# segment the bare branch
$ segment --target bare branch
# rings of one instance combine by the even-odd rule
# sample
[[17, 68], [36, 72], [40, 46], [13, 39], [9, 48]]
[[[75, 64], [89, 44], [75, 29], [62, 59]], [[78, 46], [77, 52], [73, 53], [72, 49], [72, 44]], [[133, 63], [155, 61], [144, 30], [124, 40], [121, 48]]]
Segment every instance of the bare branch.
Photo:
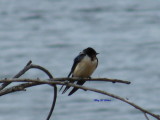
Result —
[[101, 81], [108, 82], [117, 83], [121, 83], [130, 84], [131, 82], [130, 81], [126, 81], [117, 79], [105, 78], [79, 78], [81, 79], [77, 78], [55, 78], [52, 80], [57, 81], [67, 81], [65, 80], [72, 81], [78, 81], [82, 80], [87, 81]]
[[[132, 106], [142, 112], [146, 114], [150, 115], [158, 120], [160, 120], [160, 116], [150, 112], [135, 104], [121, 97], [107, 92], [100, 90], [92, 88], [84, 87], [86, 86], [81, 86], [70, 83], [63, 82], [59, 81], [46, 81], [42, 80], [28, 79], [24, 79], [20, 80], [20, 79], [15, 80], [17, 79], [11, 80], [12, 79], [8, 80], [5, 81], [9, 82], [28, 82], [30, 83], [25, 83], [20, 85], [9, 88], [8, 89], [9, 93], [10, 92], [12, 88], [14, 91], [12, 92], [15, 92], [17, 89], [17, 91], [21, 91], [23, 87], [24, 88], [25, 88], [41, 84], [46, 84], [53, 85], [57, 84], [58, 85], [65, 85], [78, 88], [80, 89], [87, 90], [103, 94], [111, 97], [122, 101]], [[5, 95], [2, 92], [3, 91], [0, 91], [0, 95], [3, 95], [1, 94]], [[0, 82], [4, 82], [4, 80], [0, 80]], [[5, 94], [7, 94], [6, 92]], [[15, 89], [16, 87], [16, 90]]]
[[[32, 61], [29, 61], [26, 65], [18, 74], [13, 77], [14, 78], [18, 78], [24, 74], [30, 69], [33, 68], [38, 69], [42, 71], [47, 74], [50, 79], [53, 79], [53, 77], [51, 73], [46, 69], [38, 65], [36, 65], [32, 64]], [[21, 86], [13, 87], [12, 89], [8, 89], [2, 90], [7, 86], [12, 82], [14, 82], [12, 81], [10, 82], [5, 82], [0, 86], [0, 90], [1, 94], [0, 96], [7, 93], [7, 92], [9, 93], [19, 90], [25, 90], [24, 87], [25, 89], [28, 85], [28, 87], [30, 86], [36, 85], [35, 83], [32, 85], [31, 84], [31, 83], [21, 85], [23, 84], [19, 85]], [[50, 111], [46, 120], [49, 120], [51, 116], [54, 109], [57, 97], [57, 88], [56, 84], [53, 85], [54, 89], [54, 95], [52, 105]]]
[[[128, 81], [120, 80], [116, 79], [104, 78], [91, 78], [93, 79], [84, 78], [78, 79], [80, 78], [69, 78], [65, 77], [67, 78], [52, 78], [45, 80], [48, 81], [63, 81], [61, 82], [68, 81], [78, 81], [82, 80], [87, 81], [97, 81], [97, 82], [101, 81], [105, 82], [120, 83], [129, 84], [132, 82]], [[13, 82], [13, 80], [17, 82], [20, 82], [18, 80], [20, 79], [13, 78], [14, 79], [8, 79], [0, 80], [0, 82], [10, 82], [10, 80]], [[27, 80], [28, 83], [28, 79], [21, 79], [19, 80], [25, 80], [23, 81]], [[32, 83], [34, 80], [38, 80], [36, 79], [31, 79], [29, 80], [33, 80]]]
[[[74, 87], [87, 91], [87, 90], [95, 92], [106, 95], [111, 97], [122, 101], [132, 106], [145, 114], [143, 115], [145, 116], [147, 120], [149, 120], [147, 114], [150, 115], [158, 120], [160, 120], [160, 116], [150, 112], [135, 104], [121, 97], [107, 92], [92, 88], [90, 88], [83, 86], [76, 85], [65, 81], [77, 81], [81, 80], [90, 81], [102, 81], [106, 82], [119, 83], [130, 84], [130, 81], [126, 81], [117, 79], [101, 78], [84, 79], [72, 78], [53, 78], [52, 74], [46, 69], [38, 65], [36, 65], [32, 64], [32, 61], [29, 61], [25, 67], [16, 75], [12, 78], [14, 79], [8, 79], [0, 80], [0, 84], [1, 82], [2, 84], [0, 87], [0, 96], [1, 96], [18, 91], [25, 91], [26, 89], [27, 88], [39, 85], [45, 84], [52, 85], [50, 86], [54, 87], [54, 96], [52, 104], [50, 111], [46, 120], [49, 120], [51, 116], [55, 106], [57, 95], [57, 86], [55, 85], [64, 85]], [[48, 75], [49, 79], [45, 80], [35, 79], [17, 79], [21, 76], [31, 68], [33, 68], [41, 70]], [[25, 82], [18, 85], [7, 88], [4, 88], [13, 82]]]
[[149, 120], [148, 115], [147, 117], [146, 113], [144, 113], [145, 118], [148, 120]]
[[[32, 62], [33, 61], [29, 61], [23, 69], [17, 74], [12, 78], [18, 78], [24, 74], [24, 73], [30, 69], [30, 65]], [[4, 88], [10, 84], [12, 82], [7, 82], [3, 83], [0, 87], [0, 90], [4, 89]]]
[[[40, 83], [33, 82], [35, 83], [30, 82], [29, 83], [25, 83], [11, 87], [4, 89], [0, 91], [0, 96], [6, 95], [7, 94], [19, 91], [24, 91], [24, 89], [30, 87], [38, 85], [40, 85]], [[13, 80], [12, 82], [14, 82]]]

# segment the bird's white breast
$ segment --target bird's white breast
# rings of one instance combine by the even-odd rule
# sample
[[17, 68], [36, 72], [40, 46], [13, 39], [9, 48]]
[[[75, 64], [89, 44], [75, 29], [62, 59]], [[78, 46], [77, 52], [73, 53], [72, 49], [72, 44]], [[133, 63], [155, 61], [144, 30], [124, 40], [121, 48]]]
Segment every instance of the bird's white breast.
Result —
[[77, 65], [73, 73], [73, 76], [76, 77], [90, 77], [96, 68], [97, 67], [97, 63], [98, 63], [97, 59], [94, 59], [92, 62], [90, 57], [86, 55]]

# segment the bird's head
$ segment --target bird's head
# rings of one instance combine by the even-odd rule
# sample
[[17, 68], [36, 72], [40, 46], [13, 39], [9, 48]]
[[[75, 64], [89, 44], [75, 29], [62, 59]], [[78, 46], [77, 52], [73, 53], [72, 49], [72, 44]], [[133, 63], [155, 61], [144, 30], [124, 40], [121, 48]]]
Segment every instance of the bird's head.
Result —
[[85, 49], [84, 48], [83, 53], [84, 53], [93, 58], [96, 57], [97, 54], [100, 54], [96, 52], [93, 48], [89, 47]]

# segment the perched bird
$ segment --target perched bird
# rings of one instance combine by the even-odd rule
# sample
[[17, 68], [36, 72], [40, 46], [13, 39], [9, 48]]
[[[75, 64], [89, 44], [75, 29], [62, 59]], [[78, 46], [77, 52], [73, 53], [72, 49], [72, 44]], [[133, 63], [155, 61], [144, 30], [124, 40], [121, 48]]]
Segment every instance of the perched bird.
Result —
[[[96, 68], [97, 68], [98, 64], [98, 60], [96, 56], [98, 53], [93, 48], [89, 47], [85, 49], [81, 52], [80, 53], [74, 60], [74, 62], [70, 72], [68, 76], [68, 77], [73, 76], [71, 77], [82, 78], [90, 78], [90, 77]], [[71, 95], [79, 89], [77, 88], [73, 88], [69, 94], [68, 93], [69, 97]], [[82, 85], [86, 82], [82, 80], [81, 80], [77, 82], [77, 85]], [[62, 93], [62, 94], [66, 92], [66, 91], [71, 87], [67, 86], [66, 87]], [[60, 90], [64, 87], [62, 86]], [[71, 82], [69, 83], [73, 83], [75, 82]]]

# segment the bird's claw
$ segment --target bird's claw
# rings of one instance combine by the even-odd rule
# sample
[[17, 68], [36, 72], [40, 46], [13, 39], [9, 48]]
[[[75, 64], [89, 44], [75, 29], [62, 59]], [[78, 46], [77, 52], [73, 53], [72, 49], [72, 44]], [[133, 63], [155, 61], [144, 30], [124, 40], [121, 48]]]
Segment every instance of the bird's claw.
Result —
[[63, 82], [66, 84], [68, 84], [70, 82], [66, 80], [66, 81]]

